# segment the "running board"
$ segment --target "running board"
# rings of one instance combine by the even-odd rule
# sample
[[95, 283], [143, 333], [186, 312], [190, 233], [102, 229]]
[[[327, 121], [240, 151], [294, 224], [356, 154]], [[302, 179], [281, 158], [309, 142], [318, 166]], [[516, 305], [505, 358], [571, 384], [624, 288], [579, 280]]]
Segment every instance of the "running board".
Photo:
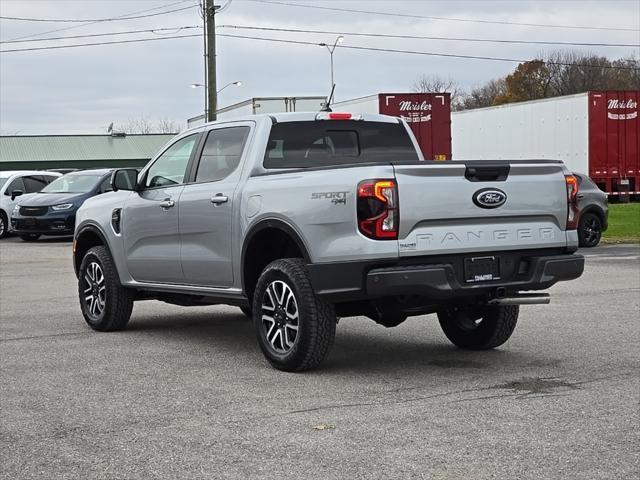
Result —
[[547, 293], [525, 293], [523, 294], [518, 294], [514, 296], [510, 297], [495, 298], [487, 302], [491, 305], [520, 305], [543, 304], [550, 304], [550, 295]]

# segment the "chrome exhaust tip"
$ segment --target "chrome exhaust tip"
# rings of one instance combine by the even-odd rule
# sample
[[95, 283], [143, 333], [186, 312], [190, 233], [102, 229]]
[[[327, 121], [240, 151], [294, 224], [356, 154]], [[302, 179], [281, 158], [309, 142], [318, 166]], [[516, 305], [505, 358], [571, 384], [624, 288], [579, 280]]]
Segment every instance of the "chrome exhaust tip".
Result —
[[549, 304], [551, 299], [549, 293], [524, 293], [508, 297], [494, 298], [487, 303], [490, 305], [520, 305], [543, 304]]

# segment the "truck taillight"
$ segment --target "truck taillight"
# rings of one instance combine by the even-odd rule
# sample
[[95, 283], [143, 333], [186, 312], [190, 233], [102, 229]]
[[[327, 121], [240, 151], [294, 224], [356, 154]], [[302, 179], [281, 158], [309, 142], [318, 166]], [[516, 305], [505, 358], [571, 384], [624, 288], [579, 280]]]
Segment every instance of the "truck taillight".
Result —
[[565, 175], [567, 194], [567, 201], [568, 205], [566, 230], [572, 230], [577, 229], [578, 223], [579, 212], [577, 204], [577, 196], [579, 188], [577, 178], [573, 175]]
[[360, 232], [367, 237], [378, 240], [394, 240], [398, 238], [399, 220], [398, 197], [398, 190], [395, 180], [384, 179], [368, 180], [359, 183], [357, 195], [357, 207], [358, 227]]

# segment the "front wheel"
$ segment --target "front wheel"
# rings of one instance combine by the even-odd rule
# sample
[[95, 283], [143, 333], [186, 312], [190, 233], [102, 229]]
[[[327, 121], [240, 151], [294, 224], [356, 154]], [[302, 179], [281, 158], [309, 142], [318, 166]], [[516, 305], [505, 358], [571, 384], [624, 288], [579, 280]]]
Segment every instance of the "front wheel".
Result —
[[97, 246], [90, 249], [85, 255], [81, 263], [78, 278], [78, 291], [81, 310], [85, 320], [92, 329], [100, 331], [114, 331], [123, 329], [129, 321], [133, 306], [133, 296], [130, 290], [123, 287], [120, 283], [114, 263], [110, 254], [105, 246]]
[[8, 232], [8, 226], [9, 224], [7, 216], [3, 211], [0, 211], [0, 239], [4, 238], [7, 236]]
[[459, 348], [473, 350], [488, 350], [504, 344], [511, 336], [516, 326], [519, 313], [519, 305], [509, 305], [507, 306], [475, 306], [455, 307], [438, 312], [438, 317], [442, 330], [450, 341]]
[[253, 298], [253, 320], [261, 350], [273, 367], [285, 371], [300, 371], [315, 368], [325, 359], [333, 343], [336, 329], [336, 317], [333, 305], [327, 303], [316, 297], [312, 289], [307, 269], [302, 259], [279, 259], [271, 263], [264, 269], [256, 287]]

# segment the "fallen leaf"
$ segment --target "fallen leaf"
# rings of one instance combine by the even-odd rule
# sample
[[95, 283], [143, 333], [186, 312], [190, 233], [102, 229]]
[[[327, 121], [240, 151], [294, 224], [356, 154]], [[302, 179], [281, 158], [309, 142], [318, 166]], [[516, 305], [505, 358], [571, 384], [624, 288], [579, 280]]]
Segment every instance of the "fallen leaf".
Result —
[[334, 429], [335, 427], [335, 425], [325, 424], [314, 425], [313, 429], [317, 431], [321, 431], [325, 430]]

